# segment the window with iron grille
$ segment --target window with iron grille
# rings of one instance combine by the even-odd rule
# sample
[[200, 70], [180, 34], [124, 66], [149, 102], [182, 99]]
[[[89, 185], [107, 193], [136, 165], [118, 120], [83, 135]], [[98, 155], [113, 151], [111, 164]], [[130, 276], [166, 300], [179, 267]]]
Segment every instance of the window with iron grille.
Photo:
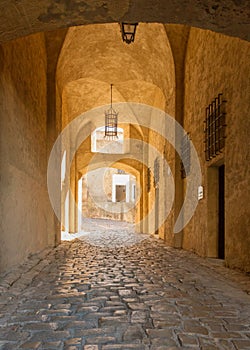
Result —
[[225, 108], [226, 100], [224, 100], [221, 92], [212, 102], [206, 109], [206, 118], [204, 122], [205, 126], [204, 131], [205, 139], [204, 144], [205, 142], [205, 155], [206, 161], [208, 161], [215, 157], [220, 153], [225, 146], [225, 141], [226, 115]]
[[181, 166], [181, 174], [182, 178], [186, 178], [190, 173], [191, 165], [191, 159], [190, 140], [190, 134], [188, 133], [184, 135], [181, 142], [181, 161], [182, 159]]

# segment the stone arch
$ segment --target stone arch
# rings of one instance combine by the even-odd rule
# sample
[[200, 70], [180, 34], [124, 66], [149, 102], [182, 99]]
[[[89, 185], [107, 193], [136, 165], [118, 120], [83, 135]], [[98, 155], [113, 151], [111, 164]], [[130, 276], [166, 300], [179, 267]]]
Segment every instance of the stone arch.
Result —
[[[112, 163], [107, 166], [113, 168], [120, 169], [132, 175], [136, 178], [136, 182], [140, 185], [141, 189], [145, 185], [143, 180], [144, 180], [142, 175], [143, 171], [141, 170], [146, 167], [138, 161], [131, 159], [126, 158], [125, 154], [123, 159], [119, 160], [116, 160]], [[145, 207], [147, 207], [143, 201], [143, 197], [140, 196], [139, 200], [135, 207], [136, 211], [136, 218], [135, 216], [136, 222], [135, 220], [136, 228], [135, 226], [137, 232], [142, 232], [143, 227], [141, 226], [141, 222], [143, 218], [147, 213]], [[85, 166], [81, 169], [79, 169], [79, 178], [91, 171], [101, 168], [106, 166], [105, 160], [98, 157], [96, 161], [89, 166]]]
[[185, 2], [178, 0], [172, 3], [160, 1], [146, 0], [137, 1], [119, 0], [112, 2], [85, 1], [81, 2], [74, 0], [70, 1], [70, 3], [41, 0], [40, 1], [34, 0], [29, 2], [21, 0], [15, 6], [11, 3], [2, 2], [1, 9], [2, 16], [5, 20], [0, 23], [0, 41], [3, 42], [34, 33], [55, 30], [62, 28], [78, 25], [84, 25], [92, 23], [116, 23], [118, 33], [119, 31], [118, 22], [122, 21], [139, 22], [155, 22], [179, 24], [183, 24], [219, 32], [229, 35], [239, 37], [246, 40], [250, 40], [249, 27], [249, 9], [248, 2], [231, 0], [224, 0], [214, 3], [210, 1], [200, 2], [189, 0]]
[[[110, 75], [114, 84], [113, 102], [125, 102], [129, 101], [143, 103], [165, 110], [165, 108], [174, 115], [175, 79], [173, 57], [164, 26], [160, 24], [141, 24], [141, 33], [138, 37], [138, 43], [129, 49], [120, 41], [115, 23], [70, 28], [65, 39], [58, 62], [57, 71], [57, 86], [58, 94], [61, 95], [62, 123], [62, 129], [72, 120], [79, 115], [91, 109], [108, 103], [110, 98]], [[134, 137], [147, 142], [153, 142], [137, 122], [135, 115], [128, 135], [129, 137], [131, 131]], [[85, 120], [83, 124], [79, 125], [78, 130], [71, 130], [75, 137], [88, 125], [90, 131], [101, 125], [103, 121]], [[86, 141], [88, 150], [84, 161], [91, 161], [90, 142]], [[156, 34], [159, 39], [160, 45], [155, 45], [154, 38]], [[165, 71], [165, 66], [168, 66], [168, 72]], [[92, 58], [95, 54], [95, 64]], [[113, 55], [118, 51], [119, 55]], [[73, 169], [72, 173], [77, 176]]]
[[[79, 16], [79, 3], [59, 1], [50, 4], [51, 0], [46, 1], [46, 8], [42, 0], [36, 7], [36, 0], [32, 0], [28, 3], [21, 0], [14, 5], [10, 2], [0, 5], [1, 14], [4, 19], [0, 24], [0, 33], [1, 47], [0, 58], [2, 63], [1, 80], [1, 90], [2, 110], [1, 127], [3, 142], [3, 169], [4, 189], [7, 199], [4, 205], [4, 222], [3, 247], [2, 251], [6, 257], [8, 250], [12, 245], [13, 240], [16, 244], [8, 257], [15, 256], [16, 262], [30, 252], [34, 252], [38, 247], [43, 248], [48, 243], [53, 245], [59, 242], [57, 238], [58, 228], [56, 218], [51, 215], [51, 207], [47, 206], [48, 200], [46, 182], [46, 167], [48, 158], [56, 138], [61, 129], [61, 99], [64, 103], [63, 108], [71, 118], [78, 116], [67, 112], [70, 106], [64, 95], [68, 82], [63, 87], [63, 91], [59, 85], [56, 93], [55, 71], [59, 52], [67, 31], [66, 26], [78, 25], [77, 32], [81, 24], [85, 25], [85, 34], [90, 33], [94, 26], [95, 21], [100, 28], [114, 28], [110, 36], [117, 39], [117, 47], [126, 48], [126, 52], [122, 57], [121, 62], [128, 64], [132, 62], [132, 72], [125, 64], [124, 71], [129, 73], [124, 84], [132, 82], [127, 95], [127, 85], [123, 86], [121, 94], [125, 102], [131, 95], [135, 101], [142, 97], [139, 93], [133, 96], [135, 85], [139, 91], [143, 86], [147, 90], [147, 84], [155, 85], [168, 100], [171, 95], [167, 81], [157, 75], [150, 60], [160, 63], [158, 67], [160, 71], [167, 75], [168, 61], [164, 60], [165, 54], [161, 56], [160, 44], [163, 37], [158, 35], [165, 26], [175, 60], [176, 70], [178, 65], [176, 58], [183, 42], [189, 37], [188, 49], [192, 50], [192, 57], [184, 57], [186, 61], [179, 59], [179, 65], [185, 72], [179, 81], [188, 85], [184, 92], [185, 103], [182, 107], [182, 114], [177, 118], [177, 113], [173, 106], [166, 101], [167, 111], [179, 121], [184, 115], [187, 126], [189, 112], [197, 108], [192, 114], [195, 118], [190, 127], [194, 128], [194, 140], [199, 133], [197, 120], [202, 121], [202, 112], [205, 101], [204, 97], [210, 99], [209, 95], [213, 95], [215, 88], [223, 87], [230, 99], [230, 112], [235, 110], [238, 112], [229, 114], [242, 117], [233, 118], [231, 126], [234, 130], [228, 128], [230, 137], [228, 144], [234, 144], [230, 141], [237, 141], [239, 149], [244, 139], [246, 118], [244, 112], [248, 105], [245, 86], [247, 85], [246, 75], [243, 71], [249, 71], [245, 58], [249, 51], [249, 43], [236, 39], [206, 31], [197, 37], [199, 29], [189, 28], [190, 24], [195, 25], [191, 17], [195, 14], [197, 21], [201, 21], [206, 28], [223, 25], [225, 33], [236, 28], [242, 33], [241, 38], [245, 38], [242, 28], [249, 30], [247, 2], [228, 0], [226, 6], [223, 0], [215, 6], [198, 2], [192, 11], [191, 3], [182, 4], [182, 9], [176, 1], [172, 8], [161, 1], [146, 1], [134, 3], [123, 2], [122, 7], [109, 4], [99, 7], [100, 2], [92, 2], [90, 6], [88, 0], [81, 1], [82, 10], [80, 14], [79, 21], [71, 22], [75, 15]], [[118, 20], [130, 20], [133, 13], [134, 19], [140, 21], [135, 43], [129, 46], [121, 42]], [[36, 236], [29, 233], [19, 246], [21, 234], [26, 231], [25, 223], [31, 229], [37, 222], [29, 211], [30, 207], [38, 209], [40, 231]], [[16, 183], [9, 183], [13, 195], [9, 196], [9, 190], [5, 185], [5, 180], [13, 179], [9, 172], [9, 165], [13, 165], [17, 157], [15, 168], [22, 171], [26, 183], [26, 187], [22, 178], [18, 178]], [[98, 66], [96, 71], [97, 76], [91, 76], [87, 71], [89, 66], [86, 61], [82, 71], [87, 72], [86, 76], [80, 75], [73, 83], [82, 79], [93, 78], [107, 85], [107, 92], [110, 81], [98, 74]], [[227, 165], [232, 164], [227, 176], [237, 179], [236, 166], [233, 157], [226, 151]], [[37, 173], [40, 180], [38, 200], [34, 205], [33, 200], [34, 196], [33, 177]], [[148, 137], [150, 142], [157, 141], [160, 151], [168, 155], [168, 150], [162, 149], [162, 142], [152, 134], [148, 136], [143, 129], [143, 137]], [[195, 72], [197, 68], [201, 69], [203, 62], [207, 67], [213, 67], [212, 71], [202, 70], [202, 81], [207, 83], [200, 87], [200, 80]], [[23, 205], [18, 191], [24, 187], [32, 198]], [[22, 212], [23, 208], [27, 208], [26, 212], [21, 221], [11, 217], [9, 207], [14, 211]], [[105, 30], [104, 38], [99, 35], [99, 40], [108, 42], [106, 53], [111, 53], [109, 37], [110, 31]], [[240, 187], [237, 182], [233, 196], [244, 197], [244, 184]], [[138, 43], [141, 52], [148, 53], [144, 62], [139, 62]], [[231, 100], [231, 88], [228, 84], [233, 76], [231, 87], [238, 91]], [[245, 226], [246, 221], [246, 213], [236, 218]], [[198, 84], [195, 101], [189, 92]], [[186, 30], [173, 28], [176, 24], [166, 24], [176, 21], [182, 27], [186, 27]], [[19, 225], [18, 220], [22, 224], [18, 230], [11, 230], [12, 222]], [[10, 42], [7, 41], [42, 30], [39, 34], [30, 35]], [[141, 22], [146, 19], [146, 12], [150, 15], [148, 19], [151, 24], [146, 28], [146, 24]], [[226, 59], [227, 64], [219, 65], [219, 75], [217, 68], [222, 56]], [[224, 15], [230, 13], [230, 22], [223, 23]], [[55, 120], [55, 100], [56, 100], [59, 119]], [[145, 77], [143, 66], [146, 62], [149, 69]], [[155, 59], [155, 48], [158, 56], [162, 58], [162, 63]], [[241, 152], [233, 152], [238, 155], [237, 162], [241, 163]], [[61, 176], [60, 171], [53, 173], [53, 179]], [[190, 63], [192, 79], [190, 79], [187, 67]], [[197, 15], [200, 10], [206, 14], [206, 18]], [[24, 162], [20, 162], [24, 153], [28, 155]], [[203, 243], [206, 244], [206, 238], [200, 230]], [[171, 17], [171, 11], [177, 10], [176, 17]], [[236, 63], [241, 62], [240, 66], [232, 62], [231, 57], [235, 58]], [[177, 167], [175, 167], [175, 178], [179, 175]], [[89, 35], [84, 42], [89, 45]], [[121, 72], [120, 76], [116, 83], [124, 77]], [[229, 203], [236, 203], [232, 196]], [[242, 168], [242, 174], [246, 173], [246, 167]], [[231, 222], [230, 231], [235, 231]], [[110, 63], [110, 56], [106, 56], [106, 60]], [[44, 32], [49, 29], [56, 29], [51, 32]], [[102, 60], [95, 61], [101, 66]], [[236, 235], [232, 232], [233, 239], [237, 239]], [[155, 159], [151, 158], [151, 168]], [[177, 83], [174, 90], [179, 91]], [[9, 232], [14, 234], [10, 240]], [[161, 28], [158, 32], [152, 28]], [[161, 70], [164, 62], [165, 71]], [[199, 147], [202, 148], [202, 144], [199, 140]], [[164, 10], [168, 10], [167, 18]], [[175, 158], [175, 166], [179, 160]], [[193, 71], [192, 65], [197, 66]], [[243, 252], [238, 248], [237, 253]], [[17, 11], [14, 16], [12, 10]], [[152, 46], [152, 37], [155, 42]], [[159, 22], [155, 27], [154, 22]], [[58, 30], [63, 25], [64, 29]], [[27, 239], [32, 235], [32, 240]], [[186, 14], [182, 18], [181, 13]], [[189, 97], [192, 109], [189, 105]], [[24, 143], [19, 141], [23, 138]], [[215, 62], [214, 56], [218, 58]], [[111, 69], [107, 75], [110, 76]], [[60, 189], [60, 178], [58, 182]], [[117, 62], [112, 61], [112, 65]], [[233, 78], [237, 74], [237, 79]], [[242, 77], [240, 82], [238, 77]], [[233, 250], [230, 255], [234, 255]]]

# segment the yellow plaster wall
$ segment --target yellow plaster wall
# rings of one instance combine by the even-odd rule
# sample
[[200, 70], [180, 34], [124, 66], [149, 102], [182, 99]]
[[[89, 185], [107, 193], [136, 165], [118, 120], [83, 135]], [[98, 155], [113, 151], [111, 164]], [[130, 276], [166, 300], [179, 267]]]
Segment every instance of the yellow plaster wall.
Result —
[[250, 271], [250, 213], [249, 196], [250, 192], [249, 173], [249, 133], [250, 87], [249, 83], [250, 69], [250, 44], [242, 40], [192, 28], [190, 32], [186, 62], [185, 89], [185, 114], [184, 118], [186, 131], [191, 132], [191, 138], [198, 153], [201, 164], [205, 194], [204, 199], [200, 201], [194, 216], [184, 233], [184, 249], [193, 250], [201, 255], [207, 255], [209, 242], [207, 220], [208, 209], [207, 194], [208, 185], [207, 180], [207, 168], [214, 162], [206, 162], [204, 155], [204, 144], [203, 123], [205, 116], [205, 107], [221, 92], [227, 101], [226, 108], [227, 113], [226, 118], [227, 130], [226, 146], [223, 154], [225, 166], [225, 229], [226, 233], [225, 244], [225, 254], [226, 262], [229, 266], [241, 268], [246, 271]]
[[46, 112], [47, 108], [46, 93], [46, 54], [43, 34], [37, 34], [5, 44], [0, 47], [0, 140], [1, 144], [0, 151], [0, 167], [1, 171], [0, 186], [1, 222], [0, 233], [1, 237], [0, 254], [0, 271], [3, 271], [20, 262], [29, 254], [34, 253], [46, 247], [48, 240], [47, 236], [51, 228], [51, 218], [48, 214], [50, 205], [47, 193], [46, 176], [47, 163], [46, 142]]

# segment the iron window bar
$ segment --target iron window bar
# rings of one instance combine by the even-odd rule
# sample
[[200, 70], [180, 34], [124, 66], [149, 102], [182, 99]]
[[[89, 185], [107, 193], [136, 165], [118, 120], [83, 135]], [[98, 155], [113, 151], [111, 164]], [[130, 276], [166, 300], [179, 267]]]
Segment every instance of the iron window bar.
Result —
[[181, 176], [182, 178], [186, 178], [190, 173], [191, 167], [191, 157], [190, 138], [190, 133], [188, 133], [184, 135], [181, 142]]
[[204, 123], [205, 127], [204, 128], [205, 141], [204, 139], [205, 147], [205, 155], [206, 161], [208, 161], [220, 154], [225, 146], [225, 142], [226, 134], [225, 136], [226, 122], [226, 110], [225, 106], [227, 101], [221, 97], [224, 95], [220, 92], [217, 97], [212, 101], [206, 109], [206, 117]]

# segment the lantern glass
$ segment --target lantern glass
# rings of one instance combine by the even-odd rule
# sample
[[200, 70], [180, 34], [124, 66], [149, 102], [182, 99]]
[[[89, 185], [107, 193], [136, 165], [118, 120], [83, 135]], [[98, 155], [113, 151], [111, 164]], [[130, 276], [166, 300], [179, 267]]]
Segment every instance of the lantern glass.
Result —
[[135, 36], [136, 28], [138, 24], [139, 23], [126, 23], [122, 22], [121, 25], [122, 38], [125, 43], [130, 44], [132, 42], [134, 42]]

